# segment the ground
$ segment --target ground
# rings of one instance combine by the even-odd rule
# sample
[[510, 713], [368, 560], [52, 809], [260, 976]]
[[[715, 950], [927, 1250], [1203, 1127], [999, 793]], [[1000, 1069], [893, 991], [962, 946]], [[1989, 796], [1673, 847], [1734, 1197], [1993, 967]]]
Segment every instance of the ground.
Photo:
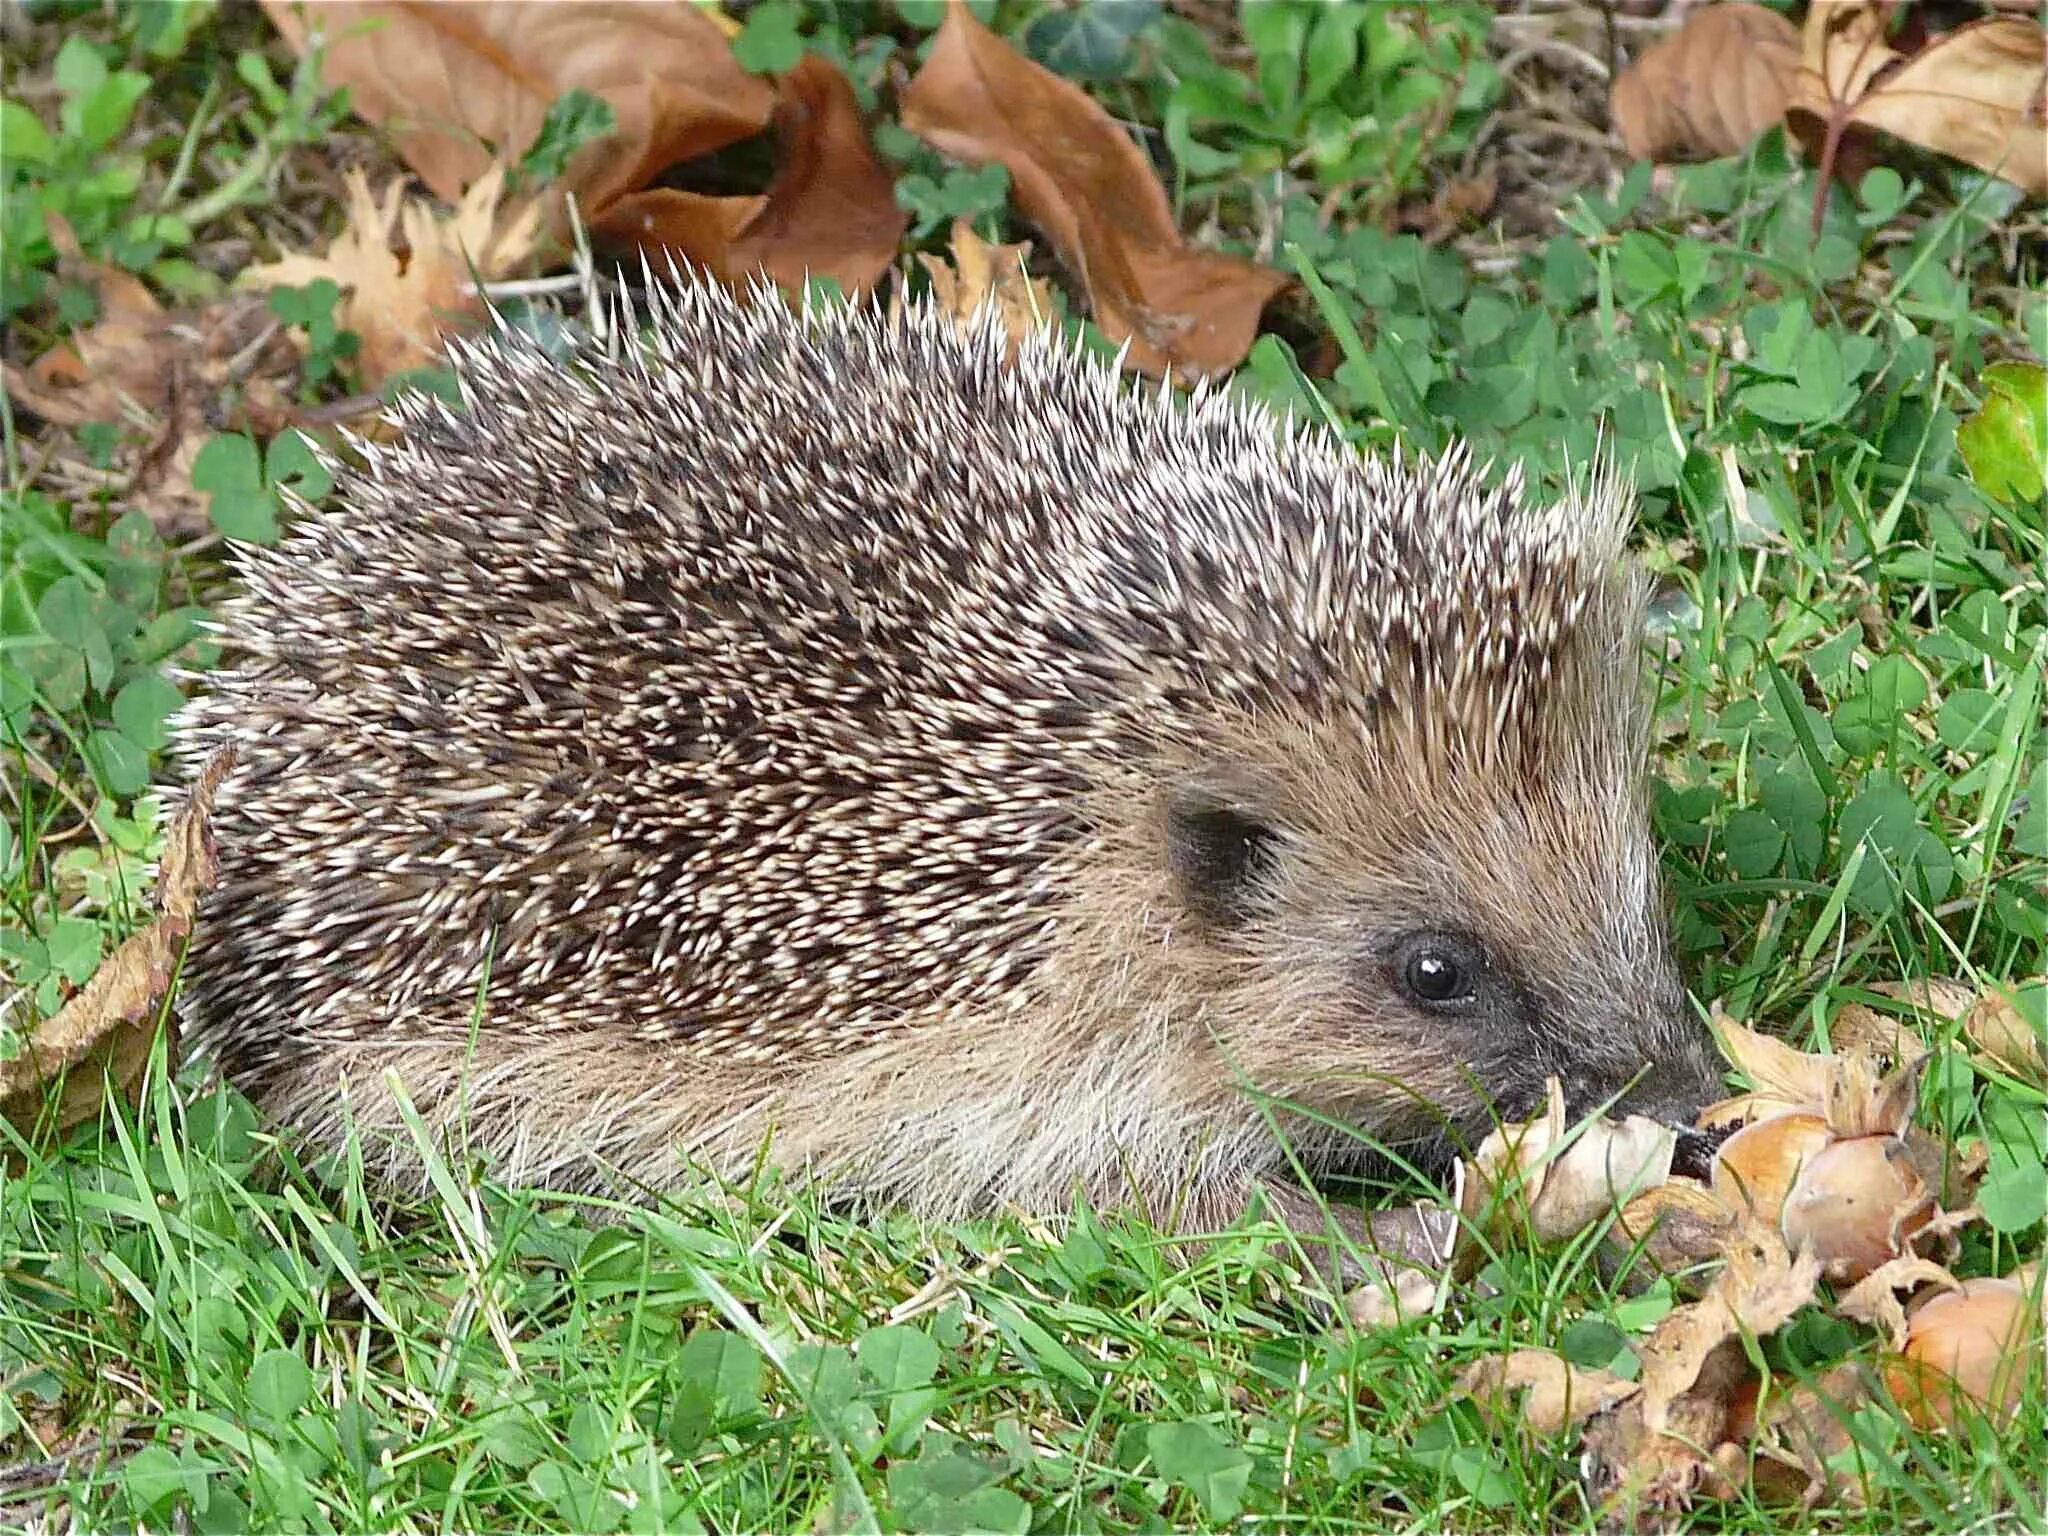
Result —
[[[180, 1068], [169, 1032], [147, 1031], [134, 1084], [61, 1133], [10, 1098], [0, 1208], [0, 1521], [40, 1528], [429, 1530], [1140, 1529], [1258, 1523], [1316, 1529], [1584, 1530], [1599, 1519], [1572, 1438], [1501, 1430], [1453, 1390], [1462, 1367], [1528, 1343], [1629, 1374], [1674, 1285], [1616, 1275], [1596, 1233], [1549, 1250], [1502, 1250], [1444, 1312], [1380, 1330], [1331, 1322], [1290, 1250], [1256, 1227], [1192, 1248], [1086, 1213], [1051, 1228], [1009, 1216], [932, 1232], [905, 1220], [853, 1221], [771, 1181], [642, 1212], [502, 1188], [441, 1165], [432, 1199], [393, 1203], [346, 1161], [308, 1165], [236, 1095]], [[2048, 602], [2039, 445], [1994, 429], [2048, 352], [2040, 206], [1967, 167], [1894, 147], [1849, 184], [1828, 181], [1777, 131], [1739, 155], [1685, 168], [1632, 166], [1606, 130], [1604, 77], [1681, 18], [1658, 5], [1433, 7], [1437, 25], [1477, 45], [1418, 95], [1418, 62], [1371, 71], [1375, 33], [1341, 90], [1300, 62], [1309, 13], [1196, 0], [1081, 38], [1092, 92], [1165, 164], [1182, 230], [1298, 276], [1231, 384], [1374, 447], [1471, 442], [1553, 493], [1603, 438], [1634, 474], [1658, 601], [1658, 797], [1681, 956], [1693, 994], [1808, 1044], [1874, 983], [1953, 975], [1974, 988], [2041, 977], [2048, 940]], [[8, 1058], [147, 917], [167, 716], [212, 660], [200, 619], [223, 592], [222, 529], [260, 534], [306, 466], [218, 421], [182, 500], [164, 490], [176, 443], [125, 440], [121, 420], [54, 423], [28, 404], [29, 369], [96, 313], [92, 286], [46, 236], [60, 213], [90, 262], [135, 274], [164, 306], [210, 304], [250, 261], [317, 245], [340, 225], [343, 169], [397, 165], [378, 134], [292, 83], [293, 61], [257, 8], [71, 4], [6, 10], [6, 484], [0, 488], [0, 1041]], [[1858, 1411], [1833, 1489], [1802, 1514], [1745, 1491], [1685, 1516], [1704, 1530], [1956, 1531], [2048, 1521], [2048, 1414], [2037, 1360], [2012, 1420], [1922, 1433], [1879, 1406]], [[1983, 1219], [1964, 1234], [1959, 1271], [1998, 1275], [2043, 1255], [2043, 1089], [1965, 1049], [1938, 1027], [1921, 1123], [1988, 1156]], [[1002, 193], [902, 137], [884, 138], [918, 250], [939, 251], [955, 213], [1002, 240], [1030, 235]], [[758, 16], [850, 61], [865, 94], [933, 23], [883, 5]], [[302, 324], [289, 402], [309, 423], [349, 402], [351, 356], [328, 297]], [[1874, 1338], [1813, 1311], [1756, 1348], [1775, 1383], [1878, 1357]], [[1186, 128], [1207, 67], [1269, 81], [1253, 107]], [[1027, 42], [1034, 11], [1005, 5], [996, 29]], [[1083, 307], [1041, 240], [1033, 263]]]

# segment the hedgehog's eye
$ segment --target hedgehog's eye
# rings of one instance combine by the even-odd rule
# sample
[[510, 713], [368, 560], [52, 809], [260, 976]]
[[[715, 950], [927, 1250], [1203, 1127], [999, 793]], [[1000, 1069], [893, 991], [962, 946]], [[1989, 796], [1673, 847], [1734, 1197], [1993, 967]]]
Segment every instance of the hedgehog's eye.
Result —
[[1239, 924], [1256, 914], [1277, 857], [1279, 836], [1271, 826], [1242, 809], [1201, 794], [1178, 795], [1168, 808], [1168, 865], [1186, 903], [1203, 918], [1223, 926]]
[[1474, 945], [1456, 935], [1433, 933], [1416, 937], [1405, 944], [1397, 961], [1400, 983], [1412, 1000], [1424, 1007], [1437, 1010], [1459, 1008], [1476, 1001], [1483, 961]]

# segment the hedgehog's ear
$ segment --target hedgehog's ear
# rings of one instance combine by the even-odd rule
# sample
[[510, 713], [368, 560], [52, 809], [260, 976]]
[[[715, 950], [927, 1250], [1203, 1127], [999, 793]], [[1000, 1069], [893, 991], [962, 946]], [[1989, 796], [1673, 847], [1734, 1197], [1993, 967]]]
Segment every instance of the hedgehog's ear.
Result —
[[1235, 927], [1258, 915], [1267, 903], [1280, 849], [1281, 835], [1250, 803], [1218, 785], [1189, 785], [1170, 791], [1165, 816], [1167, 866], [1184, 904], [1199, 917], [1219, 927]]

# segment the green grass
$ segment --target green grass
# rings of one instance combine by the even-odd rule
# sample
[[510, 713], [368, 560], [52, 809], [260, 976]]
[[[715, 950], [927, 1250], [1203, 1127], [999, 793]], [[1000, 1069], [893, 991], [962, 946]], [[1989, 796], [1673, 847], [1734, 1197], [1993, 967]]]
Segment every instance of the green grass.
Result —
[[[70, 1508], [90, 1527], [433, 1530], [1140, 1529], [1232, 1523], [1378, 1531], [1588, 1529], [1574, 1446], [1493, 1430], [1451, 1388], [1465, 1363], [1526, 1343], [1618, 1369], [1673, 1297], [1609, 1278], [1590, 1238], [1558, 1252], [1501, 1254], [1445, 1315], [1365, 1336], [1322, 1317], [1288, 1251], [1254, 1229], [1191, 1248], [1086, 1216], [1053, 1231], [1006, 1218], [933, 1232], [904, 1220], [852, 1223], [795, 1189], [709, 1190], [649, 1213], [506, 1190], [445, 1167], [433, 1201], [392, 1204], [346, 1163], [304, 1167], [238, 1096], [171, 1071], [161, 1054], [136, 1107], [112, 1106], [57, 1145], [9, 1133], [16, 1162], [0, 1193], [0, 1524]], [[2048, 973], [2048, 586], [2042, 497], [1987, 490], [1971, 422], [1995, 390], [1992, 363], [2048, 355], [2040, 227], [1995, 184], [1927, 167], [1830, 194], [1819, 240], [1809, 230], [1814, 181], [1774, 139], [1651, 195], [1646, 175], [1566, 208], [1567, 230], [1486, 278], [1451, 253], [1356, 222], [1408, 184], [1365, 187], [1325, 225], [1326, 165], [1283, 153], [1305, 107], [1283, 91], [1190, 130], [1174, 93], [1217, 93], [1178, 22], [1112, 55], [1099, 90], [1197, 164], [1184, 196], [1227, 229], [1275, 226], [1309, 293], [1296, 319], [1337, 337], [1338, 366], [1312, 386], [1283, 342], [1262, 340], [1236, 384], [1375, 446], [1468, 440], [1555, 492], [1604, 436], [1641, 488], [1642, 544], [1660, 580], [1659, 822], [1693, 991], [1807, 1040], [1868, 983], [1940, 973], [2013, 984]], [[11, 418], [0, 536], [0, 1048], [79, 984], [142, 915], [165, 715], [210, 658], [196, 623], [218, 591], [217, 551], [36, 485], [23, 422]], [[1702, 1530], [1966, 1531], [2000, 1510], [2025, 1529], [2048, 1522], [2048, 1410], [2037, 1365], [2015, 1422], [1922, 1436], [1879, 1414], [1857, 1420], [1860, 1508], [1702, 1507]], [[1923, 1120], [1990, 1147], [1985, 1223], [1967, 1234], [1961, 1270], [1996, 1274], [2043, 1253], [2044, 1096], [1939, 1043]], [[181, 163], [177, 138], [96, 143], [55, 123], [52, 161], [6, 172], [11, 206], [91, 207], [87, 246], [166, 287], [188, 275], [94, 172], [132, 160], [145, 190]], [[248, 17], [223, 17], [159, 58], [103, 20], [109, 60], [154, 80], [164, 113], [223, 78]], [[1869, 1336], [1811, 1314], [1761, 1350], [1776, 1380], [1873, 1352]], [[6, 313], [39, 339], [78, 319], [77, 294], [33, 254], [7, 273]], [[936, 162], [910, 161], [913, 200], [965, 196], [1001, 234], [999, 205]], [[260, 462], [234, 482], [239, 528], [270, 492]], [[1398, 95], [1391, 78], [1336, 106], [1363, 121]], [[288, 140], [225, 112], [251, 155]], [[1268, 25], [1261, 59], [1291, 45]]]

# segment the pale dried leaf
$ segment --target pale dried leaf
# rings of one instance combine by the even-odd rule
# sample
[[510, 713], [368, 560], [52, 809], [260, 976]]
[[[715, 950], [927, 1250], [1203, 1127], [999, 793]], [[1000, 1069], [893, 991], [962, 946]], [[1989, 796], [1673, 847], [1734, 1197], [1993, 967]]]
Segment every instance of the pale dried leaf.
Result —
[[323, 256], [296, 253], [245, 269], [238, 282], [258, 287], [300, 287], [325, 277], [346, 291], [340, 321], [361, 339], [356, 365], [361, 385], [374, 390], [394, 375], [438, 362], [447, 336], [473, 326], [485, 313], [486, 301], [475, 287], [514, 274], [533, 256], [541, 230], [539, 208], [500, 209], [504, 170], [493, 166], [464, 194], [452, 215], [439, 215], [421, 199], [406, 197], [403, 180], [393, 179], [380, 197], [373, 194], [361, 169], [350, 167], [345, 180], [347, 223]]
[[1960, 1284], [1945, 1266], [1908, 1252], [1884, 1264], [1853, 1286], [1836, 1301], [1835, 1310], [1842, 1317], [1888, 1330], [1894, 1350], [1904, 1348], [1908, 1329], [1907, 1312], [1897, 1293], [1928, 1285], [1951, 1289]]
[[1900, 1135], [1912, 1121], [1929, 1057], [1923, 1053], [1908, 1057], [1890, 1073], [1884, 1072], [1875, 1056], [1859, 1050], [1828, 1059], [1836, 1063], [1835, 1073], [1827, 1088], [1825, 1118], [1837, 1137]]
[[1809, 1383], [1800, 1383], [1769, 1395], [1757, 1427], [1756, 1449], [1760, 1457], [1751, 1474], [1759, 1493], [1769, 1500], [1774, 1492], [1768, 1473], [1770, 1463], [1787, 1467], [1803, 1475], [1789, 1492], [1809, 1508], [1823, 1498], [1852, 1509], [1862, 1505], [1864, 1482], [1851, 1463], [1838, 1466], [1836, 1461], [1855, 1444], [1848, 1427], [1848, 1416], [1869, 1400], [1863, 1370], [1853, 1362], [1835, 1366]]
[[1467, 1365], [1458, 1378], [1457, 1391], [1477, 1401], [1490, 1415], [1499, 1413], [1499, 1398], [1521, 1392], [1518, 1417], [1538, 1435], [1551, 1436], [1631, 1397], [1641, 1390], [1639, 1384], [1604, 1370], [1581, 1369], [1549, 1350], [1527, 1348]]
[[2048, 1052], [2039, 1033], [2010, 996], [1998, 991], [1988, 991], [1971, 1005], [1964, 1017], [1964, 1032], [1973, 1047], [1996, 1061], [2012, 1075], [2037, 1086], [2048, 1087]]
[[1539, 1242], [1557, 1242], [1571, 1238], [1625, 1205], [1632, 1198], [1667, 1181], [1678, 1134], [1675, 1129], [1641, 1116], [1630, 1116], [1619, 1123], [1601, 1119], [1585, 1125], [1574, 1140], [1551, 1160], [1530, 1206], [1531, 1227]]
[[1742, 1227], [1725, 1251], [1726, 1263], [1701, 1300], [1681, 1306], [1666, 1316], [1637, 1350], [1643, 1361], [1644, 1413], [1648, 1428], [1663, 1429], [1671, 1403], [1694, 1389], [1711, 1354], [1723, 1344], [1744, 1334], [1759, 1337], [1773, 1333], [1815, 1297], [1821, 1264], [1811, 1252], [1792, 1253], [1774, 1227], [1753, 1221]]
[[966, 219], [955, 220], [950, 241], [951, 261], [926, 253], [918, 257], [929, 275], [936, 305], [957, 322], [968, 322], [985, 307], [994, 307], [1014, 352], [1017, 342], [1048, 327], [1058, 314], [1050, 287], [1044, 280], [1030, 278], [1026, 264], [1030, 243], [999, 245], [983, 242]]
[[1800, 1051], [1783, 1041], [1749, 1028], [1716, 1008], [1712, 1021], [1725, 1056], [1752, 1084], [1754, 1093], [1781, 1101], [1785, 1107], [1820, 1111], [1826, 1104], [1828, 1088], [1836, 1070], [1836, 1058]]
[[1800, 62], [1799, 34], [1787, 18], [1758, 4], [1730, 3], [1696, 8], [1678, 31], [1648, 49], [1614, 82], [1610, 104], [1612, 118], [1631, 156], [1658, 161], [1708, 159], [1736, 153], [1782, 119]]
[[1388, 1328], [1432, 1314], [1441, 1307], [1446, 1293], [1440, 1276], [1409, 1268], [1394, 1268], [1382, 1276], [1354, 1288], [1344, 1296], [1344, 1309], [1352, 1323], [1362, 1329], [1373, 1330]]

